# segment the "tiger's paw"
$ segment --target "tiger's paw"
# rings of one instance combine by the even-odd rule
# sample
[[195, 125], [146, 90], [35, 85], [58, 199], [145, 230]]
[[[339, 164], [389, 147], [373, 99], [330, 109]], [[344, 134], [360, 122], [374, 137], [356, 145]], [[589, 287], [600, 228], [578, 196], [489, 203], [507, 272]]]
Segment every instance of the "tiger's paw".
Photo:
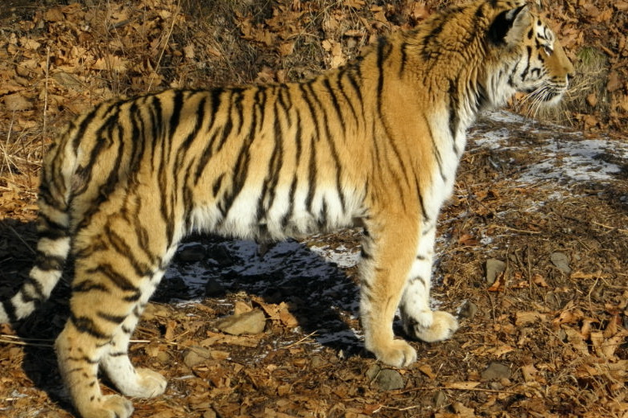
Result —
[[452, 315], [443, 311], [433, 311], [431, 325], [429, 326], [425, 326], [420, 324], [414, 320], [406, 318], [404, 322], [404, 328], [408, 335], [419, 339], [426, 342], [435, 342], [449, 339], [459, 327], [457, 319]]
[[110, 395], [100, 398], [99, 402], [91, 401], [84, 404], [77, 402], [77, 408], [83, 418], [130, 418], [134, 409], [131, 402], [123, 397], [118, 395]]
[[150, 398], [158, 396], [164, 393], [167, 385], [167, 379], [160, 374], [147, 368], [136, 368], [137, 378], [134, 385], [128, 385], [123, 388], [119, 388], [125, 395], [133, 397], [144, 398]]
[[397, 367], [406, 367], [416, 361], [417, 357], [416, 350], [403, 340], [392, 340], [390, 343], [384, 346], [383, 344], [377, 347], [367, 347], [369, 351], [373, 352], [378, 360], [387, 365]]

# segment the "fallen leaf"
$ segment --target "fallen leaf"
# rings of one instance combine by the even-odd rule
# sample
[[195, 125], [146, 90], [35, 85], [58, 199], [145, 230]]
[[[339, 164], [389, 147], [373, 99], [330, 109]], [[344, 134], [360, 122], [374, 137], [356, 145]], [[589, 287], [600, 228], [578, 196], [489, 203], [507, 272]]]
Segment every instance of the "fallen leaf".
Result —
[[447, 388], [454, 389], [460, 389], [465, 390], [472, 389], [476, 387], [481, 384], [481, 382], [467, 381], [462, 381], [460, 382], [452, 382], [445, 384], [446, 389]]

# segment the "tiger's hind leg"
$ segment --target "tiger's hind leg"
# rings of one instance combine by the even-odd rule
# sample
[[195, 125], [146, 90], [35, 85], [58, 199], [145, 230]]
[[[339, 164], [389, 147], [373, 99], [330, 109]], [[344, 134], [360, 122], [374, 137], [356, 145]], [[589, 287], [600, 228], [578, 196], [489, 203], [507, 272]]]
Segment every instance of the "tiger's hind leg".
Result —
[[[106, 372], [113, 383], [126, 395], [142, 397], [156, 396], [164, 392], [166, 385], [165, 378], [157, 373], [133, 367], [127, 353], [129, 340], [143, 309], [163, 275], [163, 267], [174, 252], [174, 247], [154, 259], [158, 265], [154, 266], [141, 256], [145, 249], [125, 245], [114, 227], [109, 227], [106, 234], [99, 234], [95, 239], [91, 233], [88, 240], [78, 234], [77, 243], [88, 242], [84, 248], [76, 248], [75, 273], [72, 296], [70, 302], [70, 318], [55, 344], [60, 370], [75, 406], [82, 418], [129, 418], [133, 410], [131, 402], [120, 395], [102, 395], [97, 375], [99, 366]], [[122, 247], [128, 251], [121, 252]]]
[[148, 286], [153, 288], [143, 291], [141, 299], [122, 323], [117, 329], [109, 345], [108, 350], [102, 359], [101, 365], [110, 380], [120, 392], [127, 396], [143, 398], [148, 398], [161, 395], [166, 389], [167, 381], [161, 374], [145, 368], [135, 368], [132, 364], [128, 355], [128, 347], [131, 336], [149, 299], [164, 273], [162, 269], [149, 280]]
[[426, 342], [434, 342], [450, 338], [458, 328], [458, 322], [454, 316], [444, 311], [431, 311], [430, 306], [431, 271], [433, 262], [434, 241], [436, 226], [431, 223], [424, 223], [418, 245], [416, 253], [400, 305], [400, 311], [403, 327], [408, 336], [420, 339]]

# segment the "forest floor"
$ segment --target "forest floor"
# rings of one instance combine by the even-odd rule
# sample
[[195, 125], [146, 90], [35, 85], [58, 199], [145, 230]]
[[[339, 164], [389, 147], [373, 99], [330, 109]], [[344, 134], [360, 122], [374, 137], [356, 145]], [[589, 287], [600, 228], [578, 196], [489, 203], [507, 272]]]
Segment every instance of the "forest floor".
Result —
[[[364, 348], [358, 316], [358, 282], [356, 274], [360, 231], [352, 229], [261, 247], [252, 242], [193, 236], [184, 243], [136, 331], [130, 353], [134, 364], [158, 371], [169, 379], [165, 395], [149, 400], [134, 399], [135, 417], [591, 417], [628, 417], [628, 138], [621, 132], [625, 119], [619, 108], [568, 115], [574, 128], [532, 121], [508, 112], [487, 113], [470, 133], [469, 145], [459, 170], [454, 194], [443, 210], [439, 226], [433, 305], [459, 315], [462, 328], [448, 341], [433, 344], [412, 342], [419, 354], [417, 363], [403, 370], [381, 366]], [[342, 2], [279, 2], [255, 9], [255, 2], [215, 1], [215, 10], [193, 12], [170, 1], [107, 2], [85, 1], [82, 5], [10, 0], [0, 14], [0, 299], [13, 295], [32, 265], [37, 177], [43, 147], [70, 116], [105, 98], [173, 86], [274, 81], [298, 79], [341, 64], [377, 34], [417, 23], [429, 12], [420, 2], [400, 2], [398, 10], [359, 0]], [[52, 346], [67, 317], [68, 284], [63, 282], [43, 308], [17, 326], [0, 325], [0, 417], [71, 417], [74, 412], [61, 383]], [[251, 334], [231, 335], [220, 320], [236, 313], [256, 320], [261, 329]], [[613, 85], [613, 74], [623, 75], [624, 67], [611, 64], [605, 89], [585, 94], [588, 106], [625, 87]], [[607, 10], [624, 10], [625, 1], [583, 11], [598, 25]], [[562, 26], [575, 47], [584, 42], [570, 31], [577, 24]], [[608, 56], [623, 54], [609, 46]], [[105, 392], [116, 392], [103, 381]]]

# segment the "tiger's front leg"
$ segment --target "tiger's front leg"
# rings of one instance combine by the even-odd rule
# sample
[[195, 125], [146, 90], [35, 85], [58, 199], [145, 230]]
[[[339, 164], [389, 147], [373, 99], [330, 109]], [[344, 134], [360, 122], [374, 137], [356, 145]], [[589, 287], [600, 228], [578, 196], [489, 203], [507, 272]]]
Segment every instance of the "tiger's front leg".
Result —
[[360, 304], [362, 324], [364, 331], [366, 349], [375, 354], [376, 358], [386, 364], [398, 367], [408, 366], [416, 360], [416, 351], [404, 340], [394, 338], [393, 327], [393, 320], [402, 296], [406, 280], [414, 258], [418, 228], [417, 221], [410, 216], [388, 214], [365, 221], [365, 235], [362, 245], [362, 258], [360, 266], [361, 282], [361, 295]]
[[416, 253], [400, 305], [400, 311], [403, 327], [408, 336], [420, 339], [426, 342], [433, 342], [449, 339], [458, 328], [458, 321], [454, 316], [446, 312], [431, 310], [429, 300], [434, 249], [434, 242], [436, 227], [435, 223], [426, 223], [422, 226]]

